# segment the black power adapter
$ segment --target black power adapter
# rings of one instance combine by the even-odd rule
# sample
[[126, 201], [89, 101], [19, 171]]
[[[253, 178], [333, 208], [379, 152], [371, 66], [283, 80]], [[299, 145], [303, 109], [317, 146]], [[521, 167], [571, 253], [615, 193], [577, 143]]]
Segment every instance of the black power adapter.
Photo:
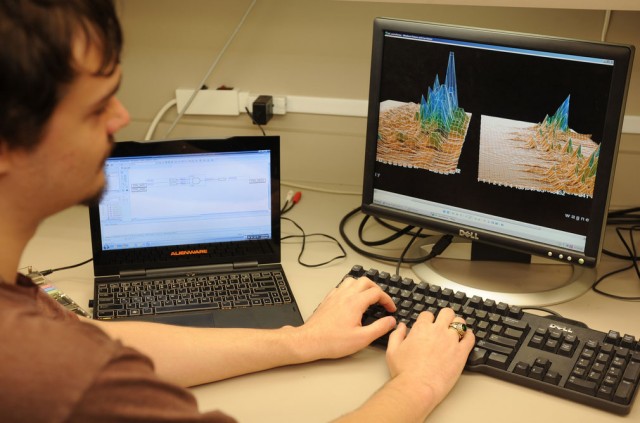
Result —
[[260, 95], [252, 104], [253, 109], [252, 114], [254, 124], [263, 125], [267, 123], [271, 119], [273, 115], [273, 100], [272, 96], [268, 95]]

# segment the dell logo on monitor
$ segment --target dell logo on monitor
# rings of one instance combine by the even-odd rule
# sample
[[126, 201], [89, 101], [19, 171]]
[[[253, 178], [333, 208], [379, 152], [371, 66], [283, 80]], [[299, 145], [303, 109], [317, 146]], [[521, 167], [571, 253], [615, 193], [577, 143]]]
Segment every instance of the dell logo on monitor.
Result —
[[463, 230], [465, 229], [460, 229], [459, 232], [459, 236], [467, 238], [474, 240], [479, 240], [478, 234], [474, 232]]

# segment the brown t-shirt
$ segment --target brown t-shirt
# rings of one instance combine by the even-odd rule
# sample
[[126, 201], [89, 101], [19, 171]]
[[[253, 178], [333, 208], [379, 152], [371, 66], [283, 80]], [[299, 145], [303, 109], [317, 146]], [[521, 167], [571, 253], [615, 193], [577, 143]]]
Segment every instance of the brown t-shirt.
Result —
[[25, 277], [19, 274], [17, 286], [0, 282], [0, 414], [2, 422], [119, 422], [234, 422], [235, 420], [217, 411], [199, 414], [195, 399], [189, 391], [159, 379], [154, 372], [153, 364], [149, 358], [109, 337], [98, 328], [65, 309]]

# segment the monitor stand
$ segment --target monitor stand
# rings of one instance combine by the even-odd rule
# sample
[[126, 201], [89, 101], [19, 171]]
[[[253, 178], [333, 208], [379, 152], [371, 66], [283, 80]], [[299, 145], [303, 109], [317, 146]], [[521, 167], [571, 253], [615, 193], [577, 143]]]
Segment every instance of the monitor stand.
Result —
[[[477, 243], [473, 244], [473, 248], [489, 248], [490, 254], [480, 254], [481, 259], [474, 258], [478, 254], [471, 254], [471, 242], [455, 237], [453, 242], [440, 257], [413, 266], [412, 270], [421, 281], [458, 291], [465, 292], [469, 297], [475, 295], [511, 305], [528, 306], [552, 305], [569, 301], [580, 296], [589, 290], [595, 281], [596, 273], [595, 269], [546, 259], [535, 258], [531, 259], [529, 255], [524, 255]], [[426, 252], [430, 251], [431, 244], [428, 240], [421, 248]], [[495, 252], [507, 252], [507, 258], [495, 256]], [[525, 256], [529, 262], [522, 262]]]

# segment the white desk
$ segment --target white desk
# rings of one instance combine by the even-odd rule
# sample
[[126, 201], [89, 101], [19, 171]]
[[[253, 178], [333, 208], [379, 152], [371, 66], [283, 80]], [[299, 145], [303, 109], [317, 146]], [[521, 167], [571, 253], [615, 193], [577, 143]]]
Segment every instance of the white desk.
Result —
[[[202, 410], [220, 409], [244, 422], [326, 422], [358, 406], [388, 379], [383, 350], [370, 347], [350, 357], [272, 370], [193, 388]], [[538, 422], [542, 421], [585, 422], [611, 422], [623, 420], [619, 416], [479, 374], [465, 372], [451, 394], [432, 414], [430, 422], [459, 422], [466, 418], [497, 422]], [[78, 263], [91, 257], [88, 216], [86, 208], [76, 207], [52, 217], [43, 224], [25, 252], [20, 265], [42, 270]], [[296, 241], [286, 241], [283, 250], [283, 264], [304, 318], [308, 317], [325, 295], [355, 263], [393, 272], [393, 266], [364, 258], [350, 251], [347, 258], [321, 268], [309, 269], [296, 263], [300, 244]], [[576, 300], [551, 307], [566, 317], [582, 321], [595, 329], [605, 331], [613, 329], [640, 337], [640, 304], [613, 300], [598, 295], [590, 291]], [[307, 233], [322, 232], [330, 234], [339, 239], [338, 222], [346, 213], [360, 204], [357, 196], [339, 196], [305, 191], [301, 201], [287, 216], [297, 221]], [[48, 277], [55, 285], [85, 307], [92, 294], [92, 265], [54, 273]], [[308, 240], [304, 260], [311, 263], [324, 261], [340, 253], [334, 245], [318, 238]], [[620, 294], [640, 296], [640, 283], [630, 271], [613, 277], [606, 287], [617, 290]], [[621, 262], [604, 259], [599, 272], [621, 267]], [[626, 421], [639, 421], [640, 405], [636, 404]], [[299, 233], [292, 224], [283, 221], [283, 235]], [[348, 227], [348, 233], [354, 235], [359, 219], [355, 217]], [[410, 269], [405, 269], [402, 274], [410, 276]], [[485, 413], [495, 413], [491, 418]]]

